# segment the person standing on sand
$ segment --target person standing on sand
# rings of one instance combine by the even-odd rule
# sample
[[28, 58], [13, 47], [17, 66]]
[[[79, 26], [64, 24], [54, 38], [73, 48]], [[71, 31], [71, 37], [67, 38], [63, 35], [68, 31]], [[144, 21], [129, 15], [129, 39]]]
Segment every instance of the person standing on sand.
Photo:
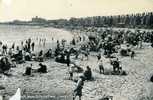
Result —
[[23, 46], [24, 42], [22, 40], [21, 42], [21, 48], [23, 51]]
[[0, 41], [0, 45], [1, 47], [3, 43], [1, 42], [3, 41]]
[[67, 66], [69, 66], [71, 61], [70, 58], [70, 54], [69, 52], [66, 56], [66, 60]]
[[99, 66], [100, 75], [101, 73], [102, 75], [102, 70], [104, 75], [104, 72], [103, 61], [101, 59], [98, 66]]
[[74, 38], [73, 37], [72, 44], [72, 45], [76, 45], [76, 42]]
[[13, 54], [12, 48], [9, 48], [8, 55], [11, 57]]
[[60, 44], [58, 39], [57, 41], [57, 49], [61, 48], [60, 47]]
[[130, 57], [131, 55], [131, 59], [134, 59], [135, 53], [136, 52], [132, 51]]
[[32, 47], [32, 51], [34, 51], [35, 44], [36, 43], [32, 42], [31, 47]]
[[86, 54], [85, 52], [85, 57], [86, 57], [88, 61], [90, 53], [89, 45], [86, 45], [86, 51], [85, 49]]
[[7, 44], [5, 45], [3, 45], [2, 48], [3, 51], [2, 52], [4, 55], [7, 54]]
[[31, 48], [31, 39], [30, 37], [27, 41], [28, 52], [30, 52]]
[[83, 36], [83, 41], [85, 41], [85, 36]]
[[15, 43], [12, 44], [12, 48], [14, 51], [15, 45]]
[[43, 43], [44, 48], [46, 44], [46, 38], [44, 38]]
[[39, 46], [41, 46], [41, 37], [39, 40]]
[[79, 41], [81, 42], [82, 41], [82, 37], [80, 35], [79, 37]]
[[78, 80], [76, 88], [74, 90], [73, 96], [73, 100], [75, 100], [76, 96], [79, 96], [79, 100], [81, 100], [82, 95], [82, 91], [84, 84], [85, 79], [84, 78], [83, 76], [80, 76], [79, 80]]
[[73, 71], [74, 65], [71, 64], [69, 68], [69, 70], [70, 80], [73, 80]]
[[97, 56], [98, 62], [101, 58], [101, 55], [100, 52]]

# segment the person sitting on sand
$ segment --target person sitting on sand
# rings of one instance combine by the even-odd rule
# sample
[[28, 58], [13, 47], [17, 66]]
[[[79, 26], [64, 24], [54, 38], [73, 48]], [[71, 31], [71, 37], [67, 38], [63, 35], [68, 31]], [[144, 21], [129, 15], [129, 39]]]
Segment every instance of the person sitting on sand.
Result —
[[43, 60], [43, 50], [41, 50], [38, 55], [38, 61], [42, 62]]
[[18, 63], [22, 63], [23, 61], [23, 55], [22, 50], [20, 50], [15, 53], [17, 54], [12, 54], [11, 58], [15, 59], [13, 60], [16, 61]]
[[79, 100], [81, 100], [82, 95], [82, 91], [84, 84], [85, 79], [84, 78], [83, 76], [80, 76], [79, 80], [78, 80], [76, 88], [74, 90], [73, 96], [73, 100], [75, 100], [76, 96], [79, 96]]
[[40, 68], [38, 68], [37, 72], [43, 73], [47, 73], [47, 66], [41, 63], [39, 64]]
[[18, 45], [17, 47], [16, 45], [16, 51], [19, 51], [20, 50]]
[[20, 61], [23, 60], [23, 55], [22, 50], [18, 50], [20, 51], [18, 52], [16, 60]]
[[26, 52], [28, 52], [28, 47], [26, 43], [23, 47], [23, 50]]
[[27, 61], [31, 61], [32, 58], [31, 53], [27, 52], [25, 52], [24, 59]]
[[52, 57], [52, 49], [50, 49], [46, 52], [45, 57], [50, 58]]
[[28, 76], [32, 75], [32, 64], [29, 65], [31, 66], [26, 67], [25, 73], [22, 75], [25, 76], [27, 75]]
[[2, 73], [4, 73], [10, 70], [11, 69], [11, 65], [8, 58], [7, 57], [3, 57], [0, 61], [0, 69]]
[[85, 67], [87, 68], [84, 73], [84, 76], [86, 80], [91, 80], [92, 78], [92, 72], [90, 67], [89, 66]]
[[24, 74], [23, 75], [23, 76], [27, 76], [25, 75], [30, 76], [32, 73], [32, 63], [30, 67], [26, 67], [26, 70]]
[[121, 68], [120, 67], [120, 62], [118, 58], [116, 58], [116, 59], [111, 61], [111, 65], [113, 65], [113, 71], [115, 72], [119, 72]]

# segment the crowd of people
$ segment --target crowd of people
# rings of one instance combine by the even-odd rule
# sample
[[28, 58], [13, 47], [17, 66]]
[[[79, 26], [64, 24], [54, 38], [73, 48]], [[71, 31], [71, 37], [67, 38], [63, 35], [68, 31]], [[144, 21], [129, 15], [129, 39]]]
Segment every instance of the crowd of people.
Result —
[[[120, 64], [120, 60], [118, 56], [114, 56], [115, 53], [120, 53], [122, 57], [123, 56], [130, 56], [132, 60], [133, 58], [134, 60], [135, 52], [132, 48], [134, 47], [141, 48], [143, 47], [143, 43], [150, 43], [153, 48], [153, 31], [135, 30], [134, 31], [130, 30], [117, 30], [109, 29], [105, 28], [107, 29], [101, 29], [100, 33], [99, 30], [96, 35], [92, 36], [88, 34], [86, 41], [85, 38], [80, 36], [78, 37], [74, 37], [68, 47], [65, 45], [67, 41], [65, 40], [58, 40], [57, 39], [55, 51], [51, 48], [47, 50], [47, 52], [41, 50], [37, 53], [36, 54], [35, 49], [36, 43], [30, 38], [24, 41], [22, 41], [20, 46], [17, 45], [16, 46], [14, 42], [10, 48], [6, 45], [8, 44], [3, 44], [3, 42], [0, 42], [1, 51], [0, 68], [0, 72], [7, 74], [10, 69], [10, 68], [15, 67], [17, 63], [18, 64], [24, 63], [27, 61], [36, 61], [40, 62], [39, 66], [41, 66], [37, 69], [33, 69], [32, 67], [32, 63], [30, 66], [26, 67], [25, 73], [22, 75], [32, 75], [33, 72], [46, 73], [47, 73], [47, 67], [46, 65], [41, 62], [43, 62], [47, 59], [55, 59], [56, 62], [66, 64], [69, 69], [69, 74], [70, 80], [74, 81], [75, 80], [73, 76], [74, 72], [80, 72], [84, 74], [78, 79], [76, 87], [74, 91], [74, 96], [73, 100], [75, 100], [76, 96], [79, 96], [80, 100], [81, 100], [83, 86], [85, 81], [90, 81], [94, 80], [94, 78], [92, 74], [92, 70], [90, 66], [86, 64], [86, 70], [85, 70], [80, 66], [72, 61], [73, 56], [76, 60], [85, 60], [84, 58], [88, 58], [86, 60], [88, 60], [91, 52], [96, 52], [97, 56], [97, 60], [98, 68], [100, 74], [105, 74], [105, 66], [103, 63], [102, 57], [103, 55], [106, 59], [109, 58], [110, 60], [110, 64], [112, 67], [112, 74], [119, 75], [123, 74], [123, 70], [121, 65]], [[39, 43], [38, 48], [41, 44], [42, 43], [45, 47], [46, 39], [44, 39], [39, 41]], [[122, 44], [126, 46], [126, 48], [122, 48]], [[126, 74], [125, 70], [124, 74]]]
[[[15, 68], [16, 64], [26, 63], [24, 62], [26, 61], [30, 61], [35, 60], [42, 61], [44, 55], [43, 54], [43, 50], [40, 51], [39, 54], [37, 53], [35, 49], [36, 45], [36, 41], [35, 41], [30, 38], [27, 39], [20, 42], [22, 43], [17, 43], [16, 45], [14, 41], [11, 46], [9, 46], [1, 41], [0, 44], [0, 57], [1, 55], [0, 64], [0, 68], [1, 72], [6, 73], [4, 72], [8, 72], [8, 71], [13, 65]], [[41, 40], [38, 40], [39, 42], [38, 46], [42, 45], [45, 46], [46, 42], [45, 38], [44, 40], [39, 39]], [[52, 53], [51, 49], [49, 49], [45, 54], [46, 57], [50, 57], [50, 55], [48, 55]]]
[[[107, 60], [107, 58], [110, 59], [110, 66], [111, 64], [113, 69], [111, 73], [113, 75], [127, 75], [126, 71], [124, 71], [122, 67], [121, 62], [119, 59], [119, 57], [114, 55], [115, 53], [119, 53], [121, 57], [122, 56], [128, 56], [133, 60], [136, 54], [134, 50], [136, 50], [133, 48], [141, 49], [145, 47], [143, 47], [144, 45], [142, 44], [148, 43], [152, 48], [153, 42], [153, 31], [135, 30], [119, 30], [105, 29], [100, 32], [96, 32], [98, 33], [96, 36], [88, 35], [88, 42], [80, 47], [80, 50], [76, 51], [80, 53], [76, 53], [79, 54], [85, 54], [85, 56], [89, 56], [91, 51], [92, 53], [93, 51], [97, 53], [97, 62], [100, 75], [101, 74], [105, 74], [105, 66], [102, 59], [101, 59], [103, 55]], [[92, 71], [92, 69], [87, 65], [85, 72], [84, 70], [82, 77], [81, 75], [76, 86], [76, 88], [74, 91], [74, 96], [73, 100], [77, 97], [75, 96], [79, 96], [80, 100], [81, 100], [82, 92], [82, 90], [85, 80], [89, 80], [89, 81], [93, 80]], [[71, 67], [70, 69], [70, 78], [72, 81], [73, 77], [73, 72]], [[77, 65], [74, 64], [72, 67]], [[86, 52], [87, 53], [82, 53], [82, 52]], [[121, 46], [125, 45], [124, 46], [124, 47]], [[80, 84], [78, 84], [79, 82]], [[81, 80], [81, 83], [80, 82]]]

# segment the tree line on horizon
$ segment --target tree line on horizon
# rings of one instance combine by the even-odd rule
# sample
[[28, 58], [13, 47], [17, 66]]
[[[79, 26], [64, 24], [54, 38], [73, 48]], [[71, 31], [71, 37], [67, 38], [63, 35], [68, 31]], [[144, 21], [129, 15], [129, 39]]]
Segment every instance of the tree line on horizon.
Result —
[[53, 26], [62, 27], [68, 26], [75, 27], [79, 26], [86, 27], [120, 27], [125, 28], [123, 27], [134, 28], [151, 28], [152, 30], [153, 26], [153, 12], [148, 12], [150, 13], [145, 13], [129, 14], [125, 15], [109, 16], [96, 16], [92, 17], [78, 18], [74, 18], [74, 17], [69, 19], [69, 20], [64, 19], [54, 20], [49, 21], [51, 22]]
[[[153, 12], [147, 12], [142, 13], [130, 14], [124, 15], [108, 16], [97, 16], [89, 17], [79, 18], [75, 18], [73, 17], [68, 20], [66, 19], [51, 20], [47, 20], [42, 18], [40, 18], [37, 16], [34, 18], [32, 18], [32, 21], [28, 22], [24, 22], [25, 23], [24, 24], [33, 25], [39, 25], [50, 26], [58, 28], [63, 28], [68, 27], [68, 28], [85, 27], [113, 27], [130, 28], [140, 28], [153, 29]], [[19, 24], [19, 25], [24, 23], [23, 22], [17, 20], [10, 24]]]

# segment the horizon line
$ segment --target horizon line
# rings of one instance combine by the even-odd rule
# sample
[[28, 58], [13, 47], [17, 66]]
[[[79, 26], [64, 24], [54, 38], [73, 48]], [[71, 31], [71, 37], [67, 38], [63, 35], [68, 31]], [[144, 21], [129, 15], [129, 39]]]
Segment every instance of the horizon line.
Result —
[[112, 14], [108, 15], [100, 15], [86, 16], [74, 16], [76, 17], [72, 16], [71, 17], [67, 17], [59, 18], [61, 17], [57, 18], [52, 18], [40, 16], [34, 15], [36, 16], [31, 17], [26, 19], [27, 18], [23, 19], [25, 18], [19, 19], [14, 19], [16, 18], [8, 20], [2, 20], [4, 21], [0, 20], [0, 23], [4, 23], [16, 21], [16, 20], [21, 21], [26, 21], [27, 22], [32, 20], [32, 18], [36, 18], [36, 17], [44, 19], [49, 21], [50, 20], [59, 20], [63, 19], [64, 20], [68, 20], [72, 18], [78, 18], [76, 19], [82, 18], [95, 17], [99, 17], [97, 16], [104, 17], [117, 16], [122, 16], [131, 15], [144, 14], [142, 13], [148, 14], [149, 13], [153, 13], [153, 11], [148, 11], [144, 12], [145, 11], [141, 12], [132, 13], [128, 13], [124, 14], [126, 13], [122, 14], [116, 14], [110, 15]]

